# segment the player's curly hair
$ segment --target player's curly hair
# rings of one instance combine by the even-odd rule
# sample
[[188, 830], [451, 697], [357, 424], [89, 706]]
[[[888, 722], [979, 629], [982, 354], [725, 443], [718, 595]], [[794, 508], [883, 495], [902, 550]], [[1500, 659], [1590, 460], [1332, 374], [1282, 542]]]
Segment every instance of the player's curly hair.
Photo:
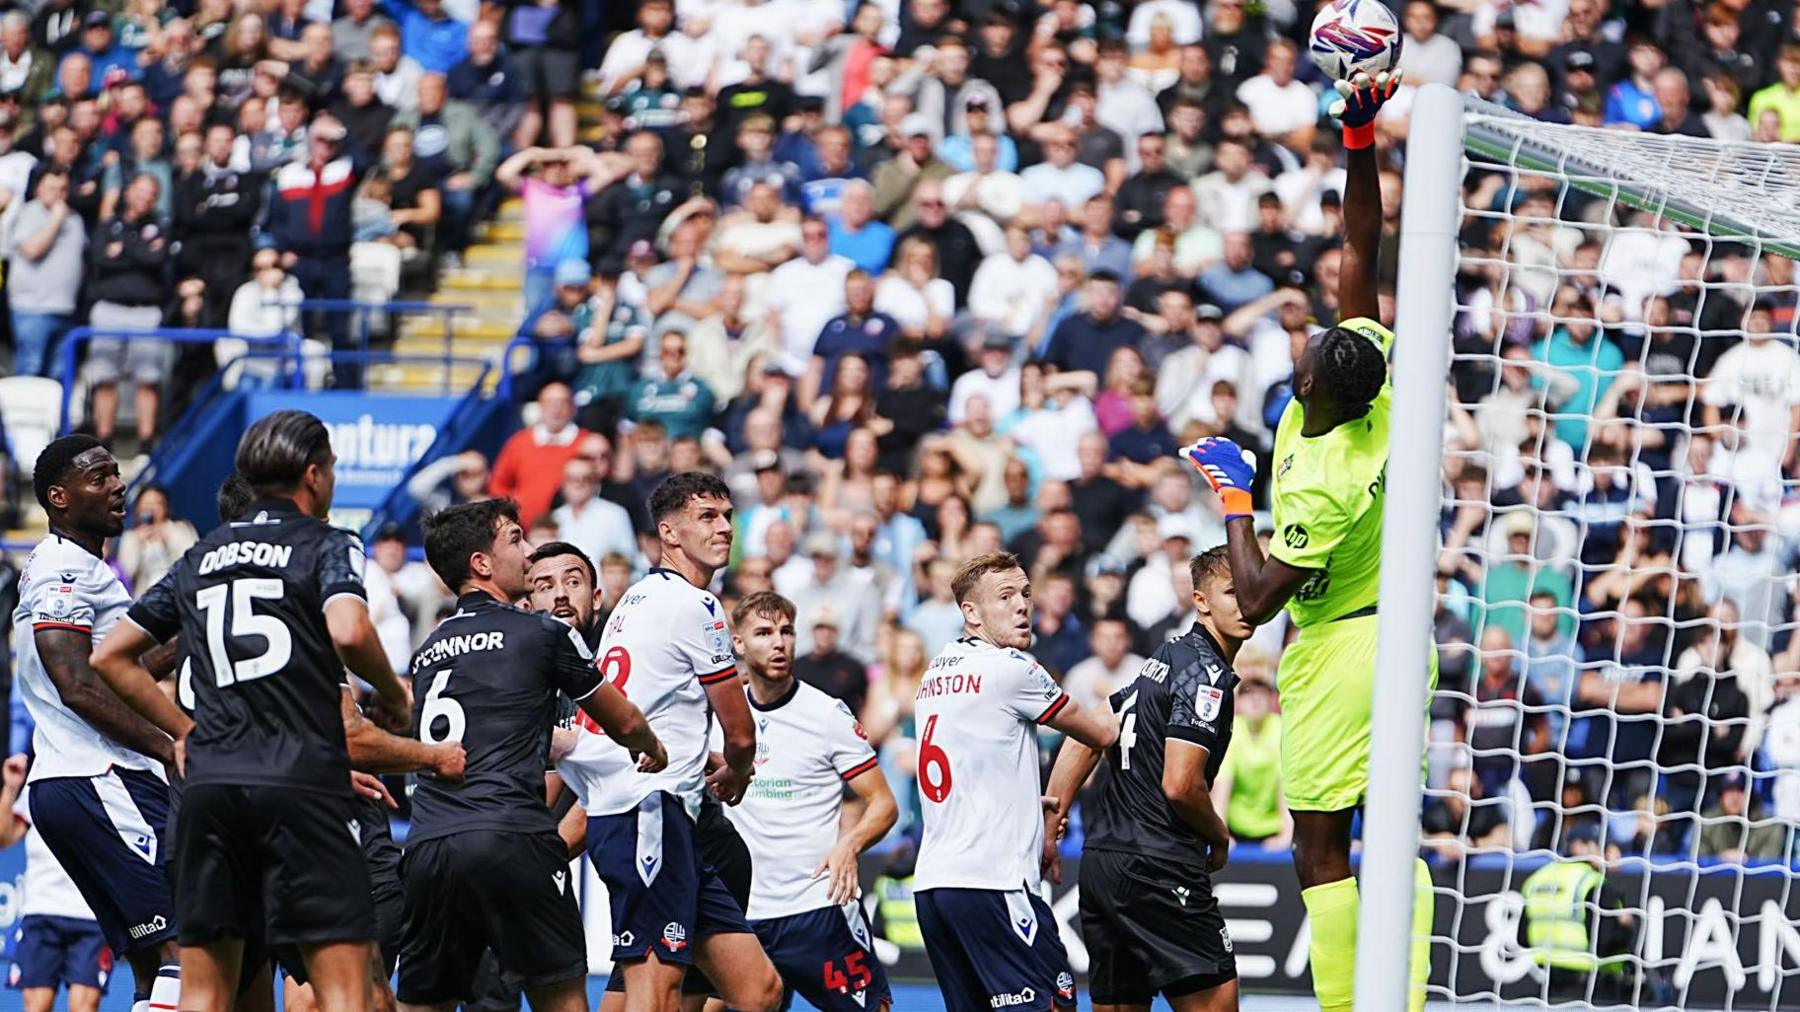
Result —
[[1387, 378], [1387, 361], [1380, 348], [1373, 340], [1349, 328], [1339, 325], [1330, 328], [1321, 335], [1318, 351], [1316, 381], [1324, 384], [1333, 402], [1346, 417], [1356, 417], [1363, 413], [1378, 395]]
[[731, 502], [730, 487], [720, 478], [712, 474], [699, 471], [688, 471], [676, 474], [663, 481], [652, 493], [649, 499], [648, 506], [653, 523], [658, 523], [685, 508], [689, 501], [696, 498], [717, 498]]
[[93, 449], [104, 446], [100, 440], [90, 435], [82, 434], [73, 434], [51, 441], [40, 453], [34, 465], [33, 478], [34, 493], [38, 502], [48, 514], [51, 510], [49, 495], [50, 488], [61, 484], [68, 479], [76, 458]]

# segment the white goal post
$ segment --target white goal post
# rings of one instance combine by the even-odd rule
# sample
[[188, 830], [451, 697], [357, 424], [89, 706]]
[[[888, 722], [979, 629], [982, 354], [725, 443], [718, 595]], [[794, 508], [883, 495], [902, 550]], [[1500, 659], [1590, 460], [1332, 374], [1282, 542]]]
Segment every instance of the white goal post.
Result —
[[[1795, 823], [1800, 821], [1800, 652], [1793, 553], [1800, 544], [1800, 481], [1786, 477], [1800, 428], [1800, 284], [1800, 148], [1546, 124], [1428, 85], [1410, 109], [1400, 236], [1391, 429], [1369, 789], [1363, 816], [1356, 1008], [1384, 1012], [1407, 1008], [1414, 858], [1421, 852], [1421, 805], [1462, 805], [1463, 842], [1439, 841], [1431, 998], [1525, 1007], [1800, 1008], [1800, 929], [1796, 929]], [[1554, 995], [1547, 975], [1513, 944], [1522, 881], [1537, 867], [1560, 858], [1579, 833], [1597, 836], [1637, 931], [1628, 961], [1645, 986], [1632, 998]], [[1539, 683], [1536, 618], [1569, 644], [1567, 676]], [[1441, 653], [1448, 676], [1429, 690], [1427, 650], [1459, 620], [1468, 637]], [[1472, 832], [1483, 805], [1501, 824]], [[1450, 770], [1477, 784], [1448, 789]]]

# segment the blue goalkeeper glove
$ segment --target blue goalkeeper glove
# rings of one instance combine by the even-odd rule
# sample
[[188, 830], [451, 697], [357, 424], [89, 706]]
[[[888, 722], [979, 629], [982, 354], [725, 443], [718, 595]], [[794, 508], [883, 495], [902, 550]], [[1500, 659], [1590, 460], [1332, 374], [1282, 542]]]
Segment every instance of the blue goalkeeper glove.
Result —
[[1227, 438], [1209, 437], [1183, 448], [1181, 454], [1206, 480], [1221, 500], [1227, 521], [1240, 517], [1249, 518], [1253, 512], [1250, 489], [1255, 477], [1255, 456]]
[[1373, 124], [1383, 104], [1393, 96], [1401, 83], [1402, 71], [1397, 70], [1379, 73], [1372, 79], [1365, 73], [1357, 73], [1351, 81], [1337, 81], [1334, 86], [1341, 97], [1330, 106], [1330, 113], [1341, 121], [1344, 129], [1344, 140], [1346, 149], [1360, 149], [1374, 144]]

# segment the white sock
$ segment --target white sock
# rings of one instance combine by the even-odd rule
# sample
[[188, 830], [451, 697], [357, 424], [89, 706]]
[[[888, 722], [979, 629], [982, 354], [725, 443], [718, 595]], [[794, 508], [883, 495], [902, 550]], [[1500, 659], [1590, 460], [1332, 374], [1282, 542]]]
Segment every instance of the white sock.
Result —
[[135, 1001], [132, 1007], [132, 1012], [149, 1012], [150, 1004], [148, 999], [144, 999]]
[[178, 1012], [181, 986], [181, 971], [179, 963], [165, 963], [159, 969], [152, 988], [145, 1012]]

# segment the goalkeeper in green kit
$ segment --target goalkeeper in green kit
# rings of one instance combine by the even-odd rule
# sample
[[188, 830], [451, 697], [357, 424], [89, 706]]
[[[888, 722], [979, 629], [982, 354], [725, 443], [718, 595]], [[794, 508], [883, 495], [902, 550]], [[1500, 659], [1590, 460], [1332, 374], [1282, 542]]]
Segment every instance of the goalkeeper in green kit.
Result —
[[[1226, 513], [1229, 557], [1235, 589], [1247, 619], [1261, 624], [1285, 606], [1299, 634], [1279, 661], [1278, 684], [1283, 713], [1281, 752], [1283, 788], [1294, 821], [1293, 858], [1311, 923], [1311, 973], [1322, 1012], [1352, 1009], [1359, 899], [1350, 861], [1351, 825], [1367, 789], [1376, 646], [1377, 604], [1391, 396], [1386, 357], [1395, 336], [1378, 321], [1377, 259], [1382, 218], [1373, 120], [1400, 82], [1398, 72], [1338, 83], [1341, 99], [1331, 110], [1343, 123], [1348, 175], [1343, 202], [1346, 226], [1339, 290], [1341, 322], [1310, 337], [1293, 370], [1293, 395], [1277, 426], [1271, 491], [1275, 533], [1266, 559], [1255, 536], [1249, 490], [1256, 470], [1253, 459], [1229, 439], [1207, 438], [1181, 451], [1218, 493]], [[1412, 1009], [1423, 1009], [1432, 898], [1428, 874], [1421, 860], [1415, 899]]]

